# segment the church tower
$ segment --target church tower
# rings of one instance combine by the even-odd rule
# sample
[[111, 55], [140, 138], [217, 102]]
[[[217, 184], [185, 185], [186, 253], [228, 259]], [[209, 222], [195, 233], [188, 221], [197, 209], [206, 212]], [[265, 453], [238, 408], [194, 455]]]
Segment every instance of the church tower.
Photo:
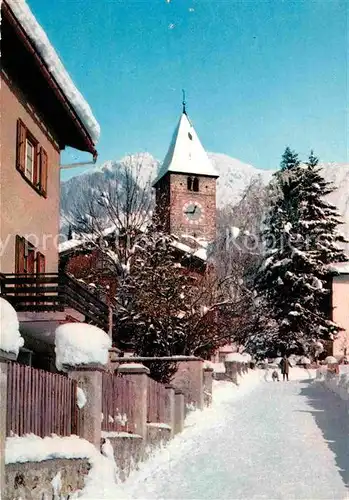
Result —
[[156, 192], [156, 215], [164, 231], [180, 237], [186, 235], [209, 241], [215, 240], [216, 234], [216, 181], [218, 177], [218, 173], [211, 163], [186, 113], [185, 102], [183, 102], [183, 111], [178, 124], [174, 132], [170, 146], [154, 185]]

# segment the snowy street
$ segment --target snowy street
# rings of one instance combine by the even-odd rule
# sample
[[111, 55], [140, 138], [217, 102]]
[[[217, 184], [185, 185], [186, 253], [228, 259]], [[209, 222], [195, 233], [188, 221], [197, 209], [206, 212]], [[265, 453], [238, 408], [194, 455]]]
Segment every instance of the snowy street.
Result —
[[160, 451], [129, 478], [126, 484], [112, 493], [115, 498], [158, 499], [290, 499], [342, 500], [349, 497], [349, 421], [346, 404], [319, 383], [309, 380], [292, 380], [292, 373], [290, 382], [266, 382], [250, 383], [237, 389], [226, 386], [219, 401], [203, 415], [192, 415], [193, 424], [171, 442], [166, 449]]

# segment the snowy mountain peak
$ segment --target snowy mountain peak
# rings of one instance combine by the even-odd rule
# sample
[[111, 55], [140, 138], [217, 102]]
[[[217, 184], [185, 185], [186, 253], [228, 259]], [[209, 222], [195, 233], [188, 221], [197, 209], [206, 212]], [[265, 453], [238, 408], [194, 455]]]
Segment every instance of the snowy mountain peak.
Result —
[[[62, 224], [64, 224], [64, 218], [68, 218], [75, 203], [81, 199], [87, 199], [92, 196], [97, 186], [113, 183], [118, 184], [122, 189], [124, 166], [128, 165], [135, 173], [136, 181], [142, 186], [148, 186], [157, 177], [161, 163], [148, 152], [142, 152], [126, 156], [118, 161], [107, 161], [97, 167], [67, 181], [62, 183], [61, 196], [61, 202]], [[241, 199], [241, 195], [253, 178], [259, 177], [264, 185], [269, 182], [274, 171], [270, 170], [261, 170], [227, 155], [216, 153], [208, 153], [208, 157], [213, 167], [219, 174], [217, 181], [217, 207], [220, 208], [228, 204], [235, 204]], [[349, 164], [342, 164], [331, 163], [322, 165], [325, 179], [331, 182], [337, 188], [329, 197], [331, 202], [336, 205], [343, 218], [345, 223], [341, 229], [345, 235], [349, 238]]]

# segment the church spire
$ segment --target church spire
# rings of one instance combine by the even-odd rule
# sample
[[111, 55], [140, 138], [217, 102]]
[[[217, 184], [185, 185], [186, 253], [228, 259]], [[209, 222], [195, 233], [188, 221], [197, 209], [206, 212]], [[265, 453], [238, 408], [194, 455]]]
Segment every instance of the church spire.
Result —
[[186, 104], [185, 95], [185, 91], [186, 90], [182, 89], [183, 101], [182, 99], [183, 113], [184, 114], [186, 115], [187, 114], [186, 111]]
[[178, 124], [175, 130], [166, 156], [155, 180], [154, 185], [168, 172], [184, 174], [207, 176], [217, 178], [219, 174], [211, 162], [199, 139], [193, 126], [186, 112], [185, 93], [183, 96], [183, 111]]

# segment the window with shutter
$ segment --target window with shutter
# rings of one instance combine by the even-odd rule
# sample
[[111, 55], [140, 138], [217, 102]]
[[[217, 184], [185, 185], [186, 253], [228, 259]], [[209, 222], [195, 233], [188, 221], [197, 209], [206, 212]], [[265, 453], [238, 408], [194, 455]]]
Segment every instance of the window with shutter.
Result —
[[34, 178], [34, 146], [30, 140], [26, 138], [25, 164], [25, 168], [24, 172], [26, 177], [32, 182], [33, 182]]
[[26, 264], [25, 271], [28, 274], [34, 274], [35, 272], [35, 248], [32, 246], [28, 246], [27, 257], [26, 255], [25, 264]]
[[25, 271], [25, 239], [17, 235], [16, 238], [15, 259], [15, 272], [18, 273], [24, 273]]
[[20, 118], [17, 122], [17, 133], [16, 156], [16, 168], [20, 171], [24, 173], [25, 169], [26, 144], [26, 140], [27, 130]]
[[42, 253], [38, 252], [37, 251], [36, 258], [36, 273], [39, 274], [45, 273], [45, 257]]
[[46, 197], [47, 195], [47, 179], [48, 159], [47, 154], [45, 150], [41, 146], [40, 151], [40, 166], [39, 170], [40, 182], [40, 190], [42, 194]]
[[47, 185], [47, 168], [48, 160], [46, 151], [41, 146], [40, 148], [38, 142], [21, 120], [18, 118], [17, 125], [16, 163], [16, 167], [28, 183], [33, 187], [42, 195], [46, 197]]

